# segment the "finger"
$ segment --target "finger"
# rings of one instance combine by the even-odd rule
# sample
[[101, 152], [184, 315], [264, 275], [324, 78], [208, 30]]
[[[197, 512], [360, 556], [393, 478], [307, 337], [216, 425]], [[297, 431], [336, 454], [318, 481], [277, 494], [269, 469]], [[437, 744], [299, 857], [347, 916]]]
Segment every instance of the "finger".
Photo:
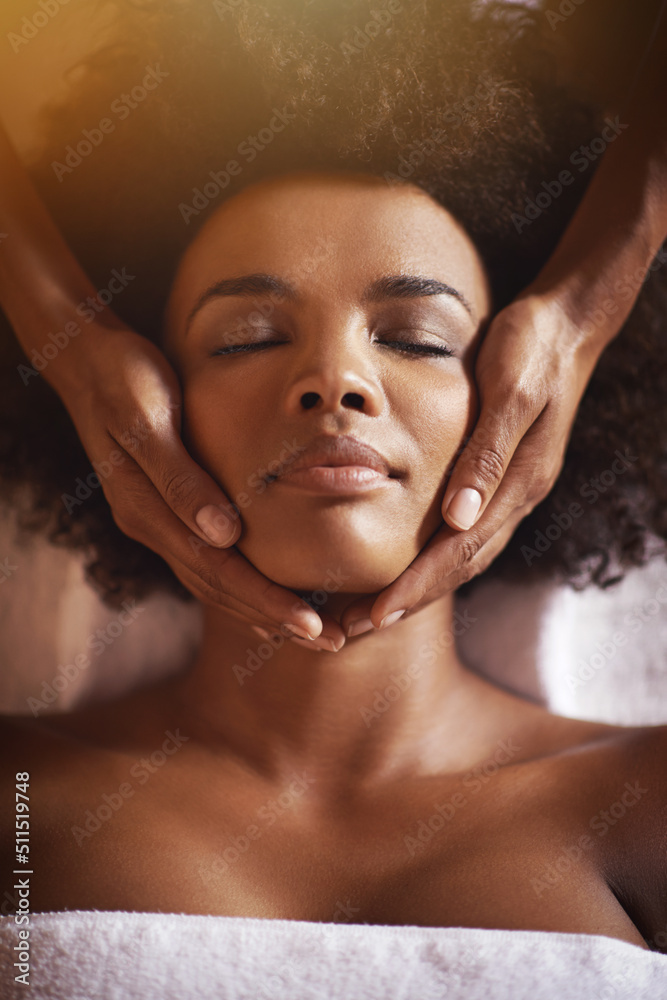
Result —
[[514, 527], [529, 510], [523, 500], [525, 489], [516, 473], [503, 486], [485, 512], [484, 517], [471, 529], [463, 533], [455, 532], [447, 524], [441, 527], [414, 560], [398, 578], [379, 595], [371, 610], [371, 618], [376, 628], [400, 610], [404, 612], [412, 611], [426, 594], [436, 588], [443, 593], [460, 585], [466, 576], [471, 579], [471, 567], [477, 554], [488, 541], [509, 521]]
[[191, 457], [183, 444], [178, 430], [171, 425], [151, 431], [145, 423], [122, 432], [115, 438], [143, 471], [173, 513], [193, 532], [201, 539], [216, 547], [228, 547], [236, 542], [241, 532], [240, 514], [218, 485]]
[[149, 479], [135, 466], [136, 480], [122, 490], [122, 501], [111, 502], [114, 519], [124, 533], [150, 548], [170, 564], [175, 560], [197, 579], [199, 590], [220, 606], [242, 607], [271, 623], [273, 627], [285, 624], [299, 630], [298, 635], [315, 638], [322, 632], [322, 622], [317, 612], [295, 593], [278, 585], [262, 574], [235, 548], [216, 549], [188, 530], [181, 521], [161, 500]]
[[466, 531], [479, 521], [499, 487], [515, 452], [521, 441], [541, 412], [539, 408], [531, 409], [526, 405], [520, 405], [516, 396], [504, 394], [503, 402], [499, 405], [495, 394], [487, 405], [483, 405], [477, 424], [462, 453], [457, 460], [448, 482], [442, 504], [443, 518], [449, 526], [459, 531]]
[[467, 581], [484, 572], [495, 558], [504, 548], [514, 532], [521, 519], [520, 515], [505, 522], [497, 532], [479, 549], [477, 553], [464, 567], [450, 575], [446, 581], [442, 581], [433, 588], [425, 592], [421, 599], [414, 604], [410, 610], [410, 614], [414, 614], [446, 593], [455, 591]]
[[[302, 638], [293, 634], [285, 625], [281, 627], [280, 634], [291, 639], [295, 643], [311, 649], [324, 650], [331, 652], [337, 652], [344, 646], [346, 639], [344, 632], [338, 622], [329, 616], [320, 612], [322, 623], [322, 631], [319, 636], [314, 639], [308, 638]], [[259, 634], [263, 634], [265, 638], [272, 633], [265, 628], [259, 630]]]
[[346, 636], [351, 638], [357, 635], [361, 635], [375, 628], [370, 616], [371, 610], [379, 594], [372, 594], [359, 599], [354, 602], [346, 608], [341, 618], [341, 626]]
[[328, 616], [322, 615], [322, 630], [319, 636], [312, 638], [300, 630], [301, 638], [293, 632], [294, 626], [284, 623], [277, 628], [275, 623], [259, 613], [256, 609], [245, 604], [232, 595], [223, 595], [206, 584], [187, 567], [172, 557], [168, 561], [171, 568], [184, 585], [203, 603], [225, 611], [252, 627], [255, 632], [264, 638], [280, 636], [302, 646], [319, 651], [338, 652], [345, 643], [345, 636], [339, 624]]

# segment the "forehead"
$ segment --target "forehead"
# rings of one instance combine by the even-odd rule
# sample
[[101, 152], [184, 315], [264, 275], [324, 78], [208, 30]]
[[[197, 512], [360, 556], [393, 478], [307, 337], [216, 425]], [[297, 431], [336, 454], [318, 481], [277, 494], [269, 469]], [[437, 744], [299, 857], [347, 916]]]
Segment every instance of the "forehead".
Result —
[[168, 310], [171, 332], [181, 329], [190, 308], [204, 289], [223, 278], [259, 272], [279, 275], [303, 291], [341, 296], [354, 300], [368, 283], [383, 274], [416, 273], [439, 279], [461, 290], [480, 316], [489, 308], [488, 289], [483, 264], [470, 238], [450, 214], [421, 189], [409, 184], [389, 184], [382, 178], [367, 175], [323, 174], [292, 174], [251, 185], [223, 204], [207, 221], [183, 255], [174, 280]]

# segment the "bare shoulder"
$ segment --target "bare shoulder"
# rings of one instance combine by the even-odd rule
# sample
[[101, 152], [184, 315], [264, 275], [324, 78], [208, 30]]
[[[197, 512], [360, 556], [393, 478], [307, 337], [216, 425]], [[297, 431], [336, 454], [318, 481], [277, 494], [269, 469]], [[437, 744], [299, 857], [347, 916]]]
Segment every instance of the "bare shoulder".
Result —
[[632, 727], [589, 722], [537, 713], [530, 721], [530, 736], [537, 732], [534, 745], [540, 749], [536, 755], [540, 785], [549, 789], [547, 807], [552, 803], [555, 817], [568, 817], [568, 829], [563, 849], [564, 863], [570, 864], [573, 857], [594, 858], [597, 870], [644, 937], [654, 947], [663, 948], [667, 940], [667, 725]]
[[647, 940], [664, 945], [667, 920], [667, 725], [645, 727], [633, 727], [616, 734], [602, 745], [593, 773], [597, 775], [600, 793], [597, 797], [595, 814], [590, 821], [591, 830], [605, 853], [607, 881]]

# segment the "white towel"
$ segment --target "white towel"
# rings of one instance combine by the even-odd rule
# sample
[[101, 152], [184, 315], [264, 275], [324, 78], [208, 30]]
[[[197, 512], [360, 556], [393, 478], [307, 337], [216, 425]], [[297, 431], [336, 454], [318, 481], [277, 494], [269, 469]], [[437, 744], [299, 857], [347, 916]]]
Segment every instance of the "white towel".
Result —
[[0, 917], [0, 983], [4, 1000], [219, 1000], [490, 1000], [665, 1000], [667, 996], [667, 957], [606, 936], [532, 931], [384, 926], [139, 912], [69, 911], [32, 915], [30, 922], [30, 986], [14, 982], [18, 930], [12, 916]]

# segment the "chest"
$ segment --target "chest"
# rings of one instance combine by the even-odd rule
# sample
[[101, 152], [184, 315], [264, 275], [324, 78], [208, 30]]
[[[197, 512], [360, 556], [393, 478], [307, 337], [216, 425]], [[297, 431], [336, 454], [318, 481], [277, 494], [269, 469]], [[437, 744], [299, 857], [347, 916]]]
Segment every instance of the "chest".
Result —
[[33, 833], [32, 860], [34, 870], [48, 874], [33, 885], [33, 910], [84, 909], [158, 911], [355, 923], [506, 928], [606, 934], [642, 945], [642, 937], [604, 880], [599, 837], [574, 804], [508, 773], [473, 782], [433, 781], [360, 804], [342, 800], [314, 810], [309, 775], [299, 772], [279, 791], [222, 781], [214, 785], [166, 771], [128, 775], [127, 783], [108, 780], [35, 805], [33, 813], [49, 820], [37, 823]]

